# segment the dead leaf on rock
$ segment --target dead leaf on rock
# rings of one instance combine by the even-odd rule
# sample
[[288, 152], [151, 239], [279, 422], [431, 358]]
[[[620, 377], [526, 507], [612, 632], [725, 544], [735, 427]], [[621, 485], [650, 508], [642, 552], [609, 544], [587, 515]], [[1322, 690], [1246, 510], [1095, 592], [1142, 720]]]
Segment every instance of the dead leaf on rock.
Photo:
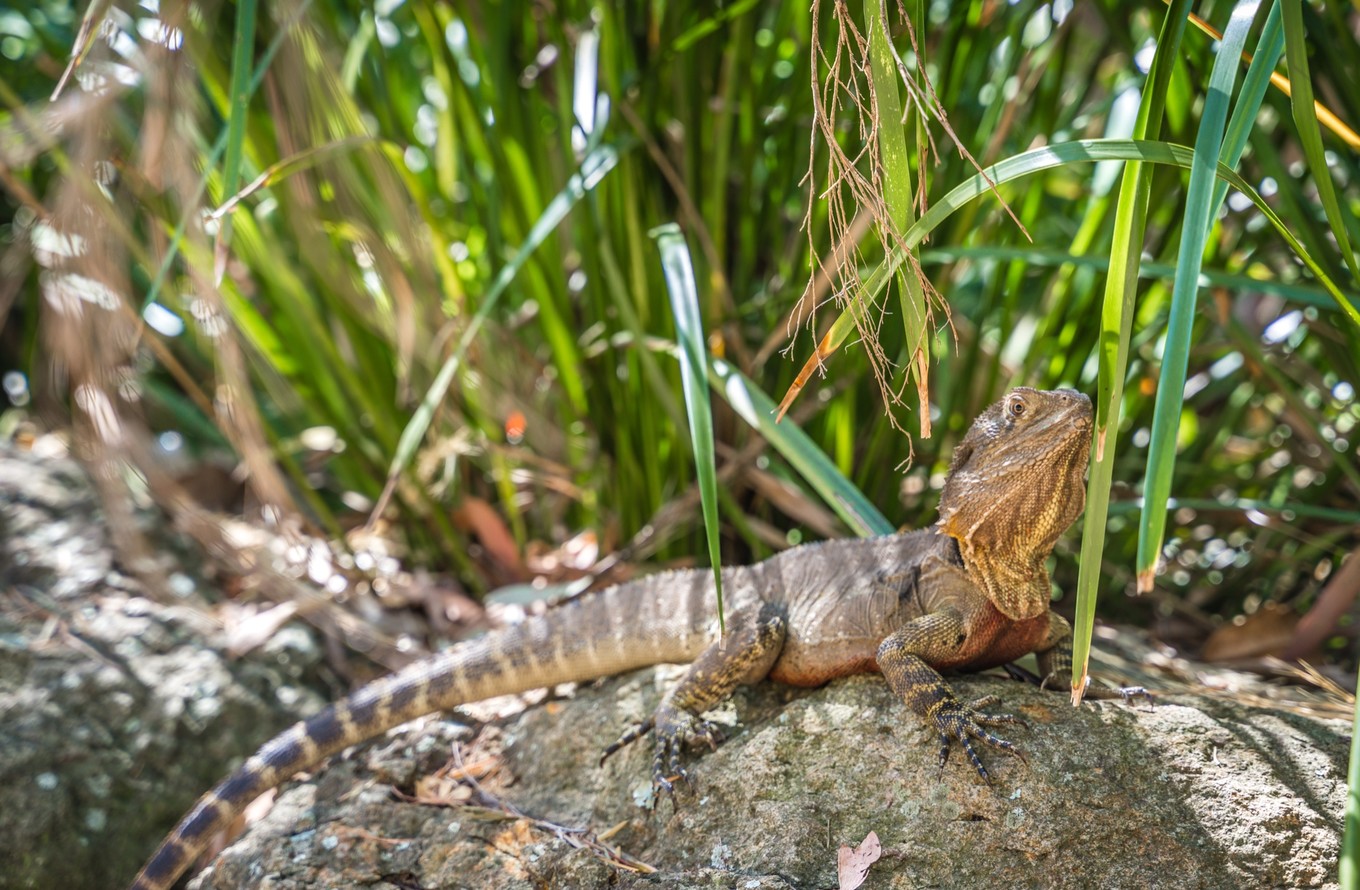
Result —
[[852, 850], [849, 846], [843, 845], [838, 849], [838, 890], [854, 890], [862, 885], [866, 879], [870, 866], [882, 856], [881, 844], [875, 832], [871, 831], [860, 845]]
[[472, 787], [451, 778], [437, 774], [418, 778], [415, 789], [415, 801], [422, 804], [440, 806], [452, 806], [469, 802], [472, 796]]
[[501, 767], [499, 759], [488, 755], [466, 765], [457, 757], [432, 774], [423, 776], [415, 781], [415, 795], [405, 795], [398, 788], [393, 791], [404, 800], [424, 805], [446, 807], [468, 804], [471, 800], [477, 780], [486, 778]]

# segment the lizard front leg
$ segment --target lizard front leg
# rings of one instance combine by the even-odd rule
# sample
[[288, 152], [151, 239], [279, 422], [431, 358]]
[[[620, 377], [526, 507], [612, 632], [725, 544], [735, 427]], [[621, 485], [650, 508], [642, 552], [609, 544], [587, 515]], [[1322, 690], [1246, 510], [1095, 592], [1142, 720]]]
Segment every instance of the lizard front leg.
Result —
[[765, 677], [779, 656], [786, 634], [786, 619], [773, 605], [763, 604], [758, 608], [734, 613], [729, 620], [726, 636], [708, 647], [691, 665], [683, 680], [668, 693], [651, 717], [629, 729], [603, 752], [600, 763], [621, 748], [651, 731], [656, 732], [652, 772], [653, 787], [673, 794], [674, 779], [688, 777], [681, 763], [681, 750], [703, 742], [713, 749], [723, 738], [716, 725], [701, 719], [700, 715], [727, 698], [738, 685], [755, 682]]
[[1018, 756], [1022, 756], [1013, 744], [988, 732], [987, 727], [1008, 724], [1024, 725], [1023, 721], [1011, 715], [986, 715], [977, 709], [996, 701], [992, 696], [969, 704], [961, 703], [931, 664], [948, 664], [956, 661], [958, 652], [965, 647], [968, 635], [965, 619], [954, 608], [946, 608], [911, 621], [883, 640], [877, 651], [877, 663], [889, 685], [916, 714], [933, 723], [940, 736], [940, 767], [945, 767], [953, 740], [958, 741], [981, 777], [990, 783], [990, 776], [970, 741], [975, 739]]

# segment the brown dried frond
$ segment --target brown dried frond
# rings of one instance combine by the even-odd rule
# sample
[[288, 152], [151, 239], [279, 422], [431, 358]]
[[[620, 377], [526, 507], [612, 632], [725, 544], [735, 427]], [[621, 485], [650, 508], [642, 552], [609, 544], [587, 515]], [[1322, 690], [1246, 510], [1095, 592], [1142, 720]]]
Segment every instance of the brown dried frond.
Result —
[[[804, 180], [811, 192], [803, 222], [813, 263], [808, 284], [789, 321], [806, 319], [809, 328], [824, 302], [832, 300], [846, 312], [858, 298], [861, 281], [859, 271], [865, 260], [859, 244], [867, 228], [862, 221], [866, 216], [876, 224], [880, 245], [886, 254], [900, 239], [883, 197], [883, 172], [878, 150], [881, 127], [869, 64], [869, 40], [858, 28], [843, 2], [835, 2], [833, 17], [837, 25], [833, 50], [829, 56], [820, 35], [820, 2], [812, 4], [813, 31], [811, 76], [814, 120], [808, 172]], [[884, 306], [866, 306], [855, 313], [855, 322], [892, 424], [901, 429], [891, 407], [903, 404], [904, 383], [894, 388], [895, 364], [882, 349], [880, 331], [888, 312]], [[812, 219], [815, 200], [825, 200], [832, 253], [824, 259], [816, 250]], [[856, 137], [848, 153], [837, 130], [842, 113], [847, 113], [856, 123]], [[911, 270], [935, 303], [934, 292], [913, 261]], [[818, 177], [818, 144], [824, 150], [824, 174]], [[820, 192], [811, 187], [820, 179], [826, 183]]]
[[[926, 334], [935, 326], [935, 311], [943, 312], [945, 325], [949, 326], [949, 307], [926, 276], [915, 253], [909, 249], [883, 197], [885, 177], [880, 142], [888, 122], [880, 120], [870, 60], [870, 35], [860, 30], [843, 0], [835, 0], [831, 13], [837, 30], [829, 48], [821, 38], [821, 0], [812, 4], [811, 92], [814, 106], [808, 171], [803, 180], [810, 192], [803, 223], [812, 259], [808, 283], [789, 317], [785, 333], [792, 349], [795, 325], [806, 323], [811, 330], [818, 311], [830, 300], [846, 312], [862, 296], [859, 270], [865, 261], [860, 245], [872, 220], [883, 254], [898, 250], [905, 254], [906, 271], [919, 285], [924, 301]], [[939, 123], [962, 156], [983, 171], [952, 129], [939, 97], [920, 60], [924, 57], [914, 27], [900, 0], [895, 6], [919, 64], [910, 70], [892, 42], [887, 0], [881, 0], [877, 25], [891, 52], [898, 75], [896, 82], [905, 93], [902, 124], [915, 112], [923, 121]], [[882, 350], [879, 334], [888, 309], [885, 305], [862, 305], [853, 317], [892, 424], [901, 430], [892, 408], [903, 404], [909, 381], [914, 374], [922, 406], [926, 403], [927, 345], [906, 359], [910, 366], [899, 385], [890, 383], [898, 367]], [[929, 126], [920, 128], [916, 149], [918, 170], [912, 200], [918, 217], [928, 210], [926, 170], [939, 153]], [[812, 222], [815, 202], [824, 200], [831, 251], [826, 257], [817, 252]], [[842, 117], [855, 122], [854, 139], [847, 135]], [[922, 434], [929, 435], [928, 415], [922, 415]], [[822, 354], [813, 356], [820, 373]]]

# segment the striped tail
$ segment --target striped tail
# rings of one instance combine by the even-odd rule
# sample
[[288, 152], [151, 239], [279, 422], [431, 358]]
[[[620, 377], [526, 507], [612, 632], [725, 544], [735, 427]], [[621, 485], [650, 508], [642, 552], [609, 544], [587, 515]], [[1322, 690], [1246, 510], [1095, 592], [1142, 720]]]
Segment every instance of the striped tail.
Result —
[[[455, 646], [446, 652], [371, 683], [276, 736], [210, 792], [203, 796], [167, 837], [133, 882], [129, 890], [168, 890], [218, 833], [226, 828], [254, 798], [328, 756], [425, 714], [473, 701], [566, 682], [595, 679], [655, 663], [689, 663], [711, 642], [712, 574], [704, 570], [655, 575], [573, 600], [520, 624]], [[740, 571], [725, 571], [725, 583]]]

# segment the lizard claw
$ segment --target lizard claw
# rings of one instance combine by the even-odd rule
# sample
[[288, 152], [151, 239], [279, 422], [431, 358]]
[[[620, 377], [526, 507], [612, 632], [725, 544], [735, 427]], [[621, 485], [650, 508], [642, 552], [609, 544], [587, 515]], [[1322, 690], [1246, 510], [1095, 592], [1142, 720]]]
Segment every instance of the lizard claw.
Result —
[[659, 709], [655, 722], [656, 743], [652, 771], [653, 786], [656, 791], [663, 791], [670, 796], [674, 805], [674, 791], [676, 780], [683, 780], [688, 788], [693, 789], [692, 779], [681, 763], [683, 749], [696, 747], [702, 743], [714, 750], [723, 739], [723, 734], [716, 724], [701, 719], [684, 709]]
[[663, 791], [674, 802], [674, 794], [677, 781], [681, 780], [692, 789], [692, 782], [682, 763], [682, 752], [687, 748], [693, 748], [703, 744], [715, 750], [725, 737], [717, 725], [699, 718], [684, 709], [662, 706], [652, 717], [631, 726], [613, 743], [607, 746], [600, 757], [601, 766], [611, 756], [626, 746], [651, 732], [655, 732], [655, 746], [652, 765], [653, 807]]
[[972, 741], [976, 740], [1009, 753], [1026, 763], [1023, 753], [1013, 743], [992, 734], [985, 728], [1001, 725], [1019, 725], [1028, 729], [1028, 724], [1018, 717], [1010, 714], [991, 715], [982, 713], [978, 709], [996, 703], [996, 696], [987, 696], [967, 705], [954, 701], [942, 701], [933, 718], [939, 732], [940, 744], [939, 765], [942, 772], [947, 762], [953, 741], [957, 741], [982, 779], [991, 785], [991, 776], [973, 746]]
[[664, 736], [658, 734], [652, 767], [652, 783], [653, 787], [652, 806], [655, 809], [663, 793], [670, 799], [673, 809], [676, 808], [675, 793], [676, 783], [680, 780], [684, 781], [686, 788], [693, 790], [692, 780], [681, 762], [682, 739], [675, 736]]
[[1132, 704], [1133, 699], [1141, 698], [1147, 702], [1149, 711], [1153, 710], [1155, 705], [1155, 696], [1144, 687], [1140, 686], [1130, 686], [1128, 687], [1119, 687], [1116, 691], [1121, 697], [1125, 704]]
[[995, 705], [1000, 702], [1000, 697], [995, 695], [987, 695], [973, 701], [967, 706], [967, 710], [971, 711], [973, 720], [982, 726], [1013, 725], [1019, 725], [1029, 730], [1029, 726], [1023, 719], [1011, 714], [1002, 714], [992, 715], [981, 713], [981, 709]]
[[[1147, 703], [1149, 712], [1155, 709], [1155, 696], [1144, 687], [1140, 686], [1129, 686], [1127, 687], [1120, 687], [1107, 691], [1111, 694], [1091, 696], [1095, 698], [1110, 698], [1119, 697], [1124, 704], [1132, 706], [1135, 699], [1141, 699]], [[1088, 689], [1088, 697], [1091, 691]]]
[[716, 751], [719, 744], [725, 741], [725, 735], [719, 726], [709, 721], [700, 720], [695, 722], [686, 739], [687, 746], [696, 747], [701, 743], [706, 744], [711, 751]]

